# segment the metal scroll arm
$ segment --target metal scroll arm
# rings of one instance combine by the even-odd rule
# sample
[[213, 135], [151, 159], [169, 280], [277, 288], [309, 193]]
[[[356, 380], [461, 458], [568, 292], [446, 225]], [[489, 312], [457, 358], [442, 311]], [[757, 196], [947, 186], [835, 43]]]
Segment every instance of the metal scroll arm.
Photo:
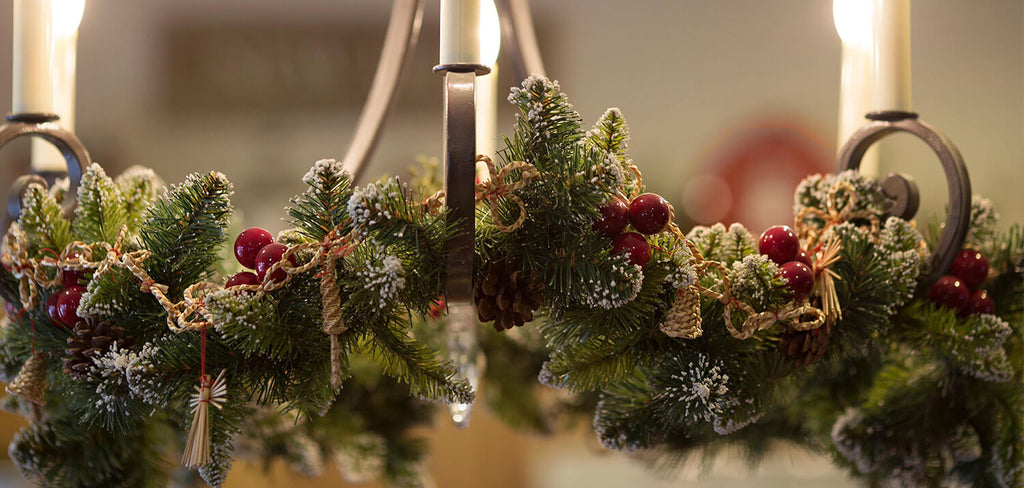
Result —
[[[71, 217], [76, 201], [73, 197], [77, 191], [84, 169], [91, 164], [91, 158], [85, 147], [77, 137], [59, 126], [57, 114], [22, 113], [7, 116], [5, 125], [0, 126], [0, 149], [14, 139], [23, 136], [39, 136], [54, 145], [62, 153], [67, 165], [67, 175], [69, 179], [69, 189], [62, 203], [65, 215]], [[8, 199], [8, 212], [11, 219], [15, 220], [20, 216], [22, 205], [21, 196], [30, 183], [38, 183], [47, 188], [49, 182], [42, 176], [50, 176], [51, 180], [56, 175], [42, 175], [34, 174], [19, 177], [12, 186]]]
[[399, 79], [406, 64], [416, 46], [423, 17], [423, 0], [395, 0], [381, 55], [368, 97], [358, 121], [356, 131], [348, 150], [343, 160], [343, 166], [352, 176], [354, 181], [358, 181], [363, 173], [379, 139], [381, 129], [394, 99]]
[[[956, 255], [963, 246], [970, 222], [971, 190], [969, 176], [961, 154], [951, 140], [928, 124], [919, 120], [917, 114], [905, 112], [882, 112], [869, 114], [872, 121], [858, 130], [842, 148], [838, 160], [838, 170], [858, 169], [865, 152], [873, 144], [887, 135], [898, 132], [906, 132], [914, 135], [926, 143], [938, 157], [946, 177], [949, 196], [947, 219], [944, 230], [932, 254], [931, 270], [922, 285], [929, 286], [948, 271]], [[916, 214], [918, 203], [918, 190], [911, 179], [900, 174], [891, 174], [881, 183], [890, 205], [889, 214], [908, 220]]]
[[495, 4], [501, 24], [502, 38], [502, 45], [509, 47], [516, 77], [520, 82], [532, 74], [546, 75], [530, 12], [528, 0], [495, 0]]

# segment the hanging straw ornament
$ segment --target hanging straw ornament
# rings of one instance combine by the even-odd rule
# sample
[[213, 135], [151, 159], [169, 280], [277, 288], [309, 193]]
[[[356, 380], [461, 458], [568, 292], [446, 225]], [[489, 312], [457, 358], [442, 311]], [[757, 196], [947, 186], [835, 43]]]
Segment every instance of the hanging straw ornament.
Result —
[[700, 307], [700, 294], [697, 288], [691, 285], [677, 291], [672, 306], [668, 312], [665, 320], [660, 326], [660, 330], [667, 335], [675, 338], [696, 339], [702, 335], [702, 319]]
[[5, 388], [8, 393], [42, 406], [45, 402], [46, 381], [48, 366], [48, 354], [32, 354], [22, 367], [14, 380]]
[[831, 267], [840, 260], [840, 254], [842, 250], [842, 246], [837, 238], [831, 237], [814, 265], [814, 274], [820, 278], [821, 286], [822, 312], [824, 312], [826, 323], [831, 325], [842, 319], [842, 311], [837, 294], [835, 282], [841, 279]]
[[190, 403], [193, 413], [193, 420], [189, 431], [182, 462], [186, 467], [197, 468], [210, 463], [210, 434], [209, 411], [210, 404], [219, 409], [221, 409], [227, 398], [227, 391], [225, 375], [226, 370], [221, 370], [216, 379], [211, 381], [209, 376], [203, 375], [200, 381], [200, 386], [196, 387], [197, 393], [193, 395]]

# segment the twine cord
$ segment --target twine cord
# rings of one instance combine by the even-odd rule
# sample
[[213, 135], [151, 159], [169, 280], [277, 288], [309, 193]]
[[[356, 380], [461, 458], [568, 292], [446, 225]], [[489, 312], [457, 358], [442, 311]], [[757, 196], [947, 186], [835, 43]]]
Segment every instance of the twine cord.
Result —
[[[520, 228], [527, 218], [527, 211], [525, 203], [515, 192], [525, 187], [530, 183], [540, 178], [540, 173], [532, 164], [522, 161], [513, 161], [498, 170], [492, 160], [484, 155], [478, 155], [475, 162], [484, 162], [491, 178], [476, 183], [475, 202], [487, 201], [492, 218], [497, 229], [504, 232], [512, 232]], [[501, 198], [506, 198], [516, 204], [519, 211], [517, 219], [510, 224], [504, 224], [498, 214], [498, 203]], [[520, 171], [520, 177], [518, 181], [510, 181], [511, 173], [516, 170]]]

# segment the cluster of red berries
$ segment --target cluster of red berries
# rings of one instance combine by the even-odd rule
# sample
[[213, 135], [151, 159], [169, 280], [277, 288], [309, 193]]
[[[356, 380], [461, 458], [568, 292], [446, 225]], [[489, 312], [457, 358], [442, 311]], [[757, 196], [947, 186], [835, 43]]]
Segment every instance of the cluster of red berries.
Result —
[[[273, 242], [273, 237], [267, 230], [260, 228], [250, 228], [241, 232], [236, 239], [234, 245], [234, 253], [237, 260], [244, 267], [255, 270], [255, 273], [248, 271], [243, 271], [236, 274], [227, 281], [225, 288], [243, 285], [257, 285], [263, 282], [267, 272], [273, 265], [281, 260], [288, 247], [283, 244]], [[274, 280], [279, 281], [286, 279], [286, 273], [279, 268], [270, 276]], [[294, 265], [295, 263], [294, 257], [290, 257], [289, 261]]]
[[[636, 197], [629, 203], [621, 196], [617, 195], [600, 208], [601, 218], [594, 222], [593, 229], [604, 236], [613, 238], [613, 254], [627, 252], [631, 264], [643, 267], [649, 262], [651, 255], [651, 248], [643, 234], [652, 235], [662, 232], [668, 225], [673, 217], [670, 203], [658, 194], [644, 193]], [[623, 232], [627, 225], [638, 232]]]
[[798, 236], [790, 227], [782, 225], [771, 227], [762, 233], [759, 243], [759, 253], [765, 255], [779, 266], [778, 276], [786, 279], [788, 288], [794, 300], [802, 300], [810, 295], [815, 285], [815, 281], [810, 257], [806, 251], [801, 248]]
[[73, 327], [79, 320], [77, 312], [82, 296], [86, 289], [82, 284], [87, 283], [88, 279], [84, 270], [63, 270], [62, 275], [63, 289], [54, 291], [47, 300], [46, 309], [47, 314], [55, 324], [69, 328]]
[[987, 279], [989, 268], [989, 263], [983, 254], [975, 250], [963, 249], [955, 258], [950, 270], [951, 274], [941, 278], [929, 289], [929, 299], [937, 305], [955, 310], [962, 316], [973, 314], [989, 314], [994, 313], [994, 302], [986, 290], [976, 289]]

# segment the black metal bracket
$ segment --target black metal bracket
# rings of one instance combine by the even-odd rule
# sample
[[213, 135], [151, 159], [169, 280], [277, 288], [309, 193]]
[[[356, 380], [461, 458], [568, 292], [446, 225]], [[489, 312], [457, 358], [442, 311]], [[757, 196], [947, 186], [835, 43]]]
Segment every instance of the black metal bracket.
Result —
[[[871, 122], [859, 129], [841, 149], [838, 159], [838, 171], [858, 169], [862, 158], [870, 146], [887, 135], [898, 132], [907, 132], [919, 138], [931, 148], [938, 158], [946, 176], [949, 200], [946, 224], [932, 255], [930, 272], [923, 283], [927, 287], [946, 273], [963, 245], [970, 222], [971, 190], [969, 176], [963, 158], [952, 140], [918, 118], [917, 113], [892, 111], [874, 113], [867, 115]], [[919, 202], [919, 193], [912, 179], [904, 175], [890, 174], [881, 184], [888, 201], [888, 214], [909, 220], [916, 214]]]
[[448, 67], [444, 69], [445, 86], [444, 105], [443, 157], [445, 164], [445, 194], [449, 220], [455, 227], [454, 235], [447, 244], [448, 253], [446, 298], [450, 303], [462, 301], [472, 303], [475, 218], [475, 180], [476, 154], [475, 99], [474, 95], [476, 70], [474, 65]]
[[[76, 195], [84, 169], [92, 163], [89, 153], [79, 139], [73, 134], [62, 128], [58, 123], [59, 117], [55, 114], [22, 113], [7, 115], [5, 124], [0, 127], [0, 149], [15, 138], [26, 136], [38, 136], [54, 145], [61, 152], [66, 162], [69, 182], [68, 197]], [[23, 191], [33, 182], [47, 187], [58, 176], [54, 172], [20, 176], [14, 183], [8, 197], [8, 213], [11, 219], [15, 220], [21, 215]], [[74, 210], [76, 198], [65, 198], [61, 205], [66, 215], [71, 216]]]

